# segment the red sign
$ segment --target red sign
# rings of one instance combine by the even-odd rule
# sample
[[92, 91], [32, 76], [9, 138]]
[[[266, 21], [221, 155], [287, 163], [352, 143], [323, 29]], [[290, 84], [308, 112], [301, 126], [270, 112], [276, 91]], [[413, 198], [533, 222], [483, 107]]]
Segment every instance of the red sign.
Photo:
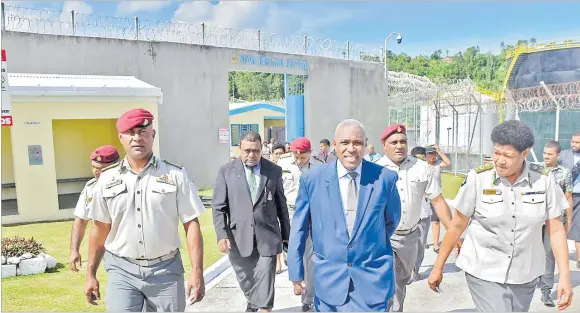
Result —
[[13, 122], [12, 117], [11, 115], [2, 115], [1, 118], [1, 126], [13, 126]]

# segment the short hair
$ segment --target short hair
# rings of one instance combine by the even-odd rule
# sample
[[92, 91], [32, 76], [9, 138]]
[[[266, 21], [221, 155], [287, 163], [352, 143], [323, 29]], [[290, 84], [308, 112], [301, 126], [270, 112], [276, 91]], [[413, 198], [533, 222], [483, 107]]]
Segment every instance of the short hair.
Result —
[[286, 150], [284, 145], [280, 143], [275, 143], [272, 147], [272, 151], [274, 151], [278, 149], [283, 149], [284, 152], [287, 152], [284, 150]]
[[258, 132], [249, 130], [243, 133], [240, 139], [240, 143], [242, 141], [256, 142], [257, 141], [261, 143], [262, 142], [260, 134]]
[[575, 137], [580, 136], [580, 131], [576, 131], [573, 135], [573, 137]]
[[533, 147], [535, 141], [533, 133], [529, 126], [517, 120], [508, 120], [494, 127], [491, 133], [491, 140], [493, 144], [506, 145], [512, 145], [517, 151], [522, 152], [527, 149]]
[[556, 148], [558, 154], [559, 153], [561, 152], [561, 147], [558, 141], [552, 140], [547, 142], [544, 147], [547, 148]]
[[363, 134], [363, 138], [366, 139], [366, 131], [363, 124], [357, 120], [353, 119], [348, 119], [341, 121], [337, 126], [335, 130], [335, 139], [338, 132], [338, 130], [344, 127], [356, 127], [360, 128]]
[[414, 147], [411, 151], [411, 155], [414, 156], [418, 155], [419, 154], [426, 154], [426, 149], [424, 147], [418, 146], [416, 147]]
[[320, 144], [324, 144], [328, 146], [330, 146], [330, 141], [327, 139], [322, 139], [320, 142]]

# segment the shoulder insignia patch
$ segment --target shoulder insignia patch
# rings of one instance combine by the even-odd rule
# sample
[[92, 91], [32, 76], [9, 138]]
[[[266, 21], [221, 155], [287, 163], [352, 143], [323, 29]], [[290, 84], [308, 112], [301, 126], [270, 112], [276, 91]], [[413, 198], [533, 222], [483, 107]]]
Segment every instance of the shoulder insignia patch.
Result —
[[114, 163], [102, 169], [101, 172], [103, 172], [110, 169], [118, 167], [120, 164], [120, 162], [115, 162], [117, 163]]
[[529, 169], [534, 172], [544, 175], [548, 175], [550, 171], [550, 169], [542, 165], [531, 163], [529, 165]]
[[86, 184], [86, 186], [90, 186], [96, 183], [97, 181], [97, 179], [95, 178], [93, 178], [89, 180]]
[[480, 173], [493, 169], [493, 163], [487, 163], [477, 166], [474, 170], [477, 172], [475, 173]]
[[290, 173], [292, 172], [286, 169], [284, 169], [283, 168], [282, 173]]
[[181, 169], [183, 169], [183, 166], [170, 162], [164, 159], [162, 161], [167, 164], [178, 168]]

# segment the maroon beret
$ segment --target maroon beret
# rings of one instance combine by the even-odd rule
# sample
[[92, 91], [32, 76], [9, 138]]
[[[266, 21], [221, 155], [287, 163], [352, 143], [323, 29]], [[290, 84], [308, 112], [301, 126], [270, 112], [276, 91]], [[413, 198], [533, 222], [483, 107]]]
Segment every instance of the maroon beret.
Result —
[[406, 129], [404, 125], [402, 124], [392, 124], [386, 128], [381, 136], [381, 141], [383, 141], [393, 134], [397, 133], [401, 133], [406, 134]]
[[99, 147], [94, 151], [92, 153], [90, 158], [93, 161], [101, 163], [110, 163], [114, 162], [118, 160], [120, 156], [118, 150], [113, 146], [109, 145], [106, 145]]
[[311, 151], [311, 143], [307, 138], [303, 137], [299, 137], [294, 140], [291, 144], [290, 149], [291, 152], [297, 152], [302, 153]]
[[124, 113], [121, 117], [119, 117], [116, 124], [117, 130], [120, 133], [124, 133], [136, 127], [142, 127], [147, 126], [151, 124], [154, 118], [153, 114], [148, 111], [144, 109], [139, 108], [137, 109], [133, 109]]

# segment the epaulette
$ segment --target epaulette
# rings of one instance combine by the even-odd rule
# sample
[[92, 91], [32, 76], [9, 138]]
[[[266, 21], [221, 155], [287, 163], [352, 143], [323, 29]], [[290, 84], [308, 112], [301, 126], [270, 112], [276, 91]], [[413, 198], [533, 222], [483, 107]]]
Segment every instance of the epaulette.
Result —
[[171, 165], [180, 169], [183, 169], [183, 166], [173, 163], [170, 162], [164, 159], [162, 159], [163, 162], [169, 165]]
[[531, 163], [529, 165], [529, 169], [534, 172], [538, 173], [542, 175], [546, 175], [546, 177], [549, 173], [550, 169], [542, 165]]
[[96, 183], [97, 182], [97, 178], [94, 178], [93, 176], [93, 178], [89, 180], [86, 184], [86, 186], [90, 186]]
[[486, 163], [481, 165], [480, 165], [475, 168], [476, 173], [480, 173], [493, 169], [493, 163]]
[[282, 173], [291, 173], [291, 171], [286, 169], [282, 169]]
[[120, 162], [116, 162], [102, 169], [101, 172], [103, 172], [110, 169], [117, 167], [120, 165]]
[[285, 158], [292, 156], [292, 154], [290, 153], [286, 153], [280, 156], [280, 159]]

